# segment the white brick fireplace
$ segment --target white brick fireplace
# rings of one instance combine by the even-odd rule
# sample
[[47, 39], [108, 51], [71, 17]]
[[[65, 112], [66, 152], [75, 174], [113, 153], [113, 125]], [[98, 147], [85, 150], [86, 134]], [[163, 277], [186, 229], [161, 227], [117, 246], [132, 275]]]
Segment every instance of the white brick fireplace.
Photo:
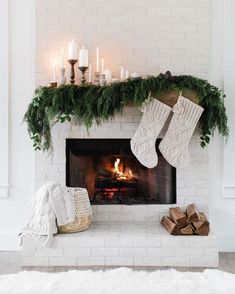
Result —
[[[95, 53], [95, 46], [99, 46], [107, 66], [112, 69], [114, 75], [118, 76], [120, 65], [132, 72], [137, 72], [141, 74], [155, 74], [169, 69], [174, 74], [190, 74], [201, 77], [208, 77], [209, 68], [210, 18], [210, 0], [193, 1], [189, 0], [122, 1], [106, 0], [99, 1], [87, 0], [56, 0], [50, 1], [36, 0], [36, 80], [38, 85], [44, 84], [50, 81], [52, 74], [51, 65], [48, 61], [62, 46], [66, 47], [68, 41], [74, 38], [81, 45], [85, 44], [89, 48], [90, 62], [94, 63]], [[159, 224], [160, 217], [168, 212], [169, 205], [93, 205], [93, 224], [88, 231], [76, 234], [56, 236], [51, 249], [37, 247], [33, 241], [28, 238], [23, 240], [23, 265], [28, 266], [116, 266], [214, 266], [218, 266], [218, 251], [216, 237], [212, 233], [207, 237], [170, 236]], [[137, 107], [125, 107], [123, 115], [116, 115], [114, 119], [99, 126], [94, 126], [87, 132], [86, 127], [68, 123], [55, 125], [52, 131], [54, 150], [52, 155], [36, 151], [35, 160], [35, 183], [36, 189], [47, 181], [58, 181], [65, 185], [65, 138], [131, 138], [141, 119], [141, 114]], [[198, 129], [194, 135], [190, 144], [191, 165], [184, 169], [177, 169], [177, 205], [182, 206], [195, 202], [200, 210], [208, 214], [209, 201], [208, 190], [208, 151], [199, 146]]]
[[[213, 232], [207, 237], [197, 236], [170, 236], [166, 230], [160, 226], [160, 219], [163, 215], [168, 213], [168, 208], [173, 205], [93, 205], [93, 223], [89, 231], [68, 235], [57, 235], [50, 249], [38, 247], [33, 240], [27, 238], [23, 240], [23, 265], [28, 266], [202, 266], [213, 267], [218, 265], [218, 256], [217, 239]], [[137, 107], [127, 107], [122, 115], [117, 115], [113, 120], [98, 127], [94, 126], [87, 132], [86, 128], [72, 124], [59, 124], [54, 127], [53, 132], [54, 151], [52, 156], [41, 152], [36, 152], [36, 169], [35, 178], [37, 188], [47, 181], [56, 180], [65, 185], [65, 138], [130, 138], [138, 125], [141, 115]], [[177, 205], [184, 206], [194, 201], [201, 210], [208, 214], [208, 158], [207, 149], [203, 150], [198, 143], [198, 131], [196, 131], [190, 145], [190, 152], [192, 159], [190, 166], [184, 169], [177, 169]], [[163, 130], [161, 136], [165, 135]]]

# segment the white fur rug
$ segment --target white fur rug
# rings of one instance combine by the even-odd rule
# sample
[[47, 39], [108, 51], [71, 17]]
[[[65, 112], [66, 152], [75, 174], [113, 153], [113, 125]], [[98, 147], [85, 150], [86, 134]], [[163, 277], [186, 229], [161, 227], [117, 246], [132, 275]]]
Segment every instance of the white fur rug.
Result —
[[235, 275], [217, 270], [206, 270], [202, 273], [198, 272], [180, 272], [172, 270], [148, 272], [142, 271], [135, 271], [125, 268], [103, 271], [72, 271], [57, 273], [52, 273], [30, 272], [25, 271], [15, 274], [0, 276], [0, 293], [3, 294], [40, 294], [73, 294], [77, 293], [82, 294], [195, 294], [235, 294]]

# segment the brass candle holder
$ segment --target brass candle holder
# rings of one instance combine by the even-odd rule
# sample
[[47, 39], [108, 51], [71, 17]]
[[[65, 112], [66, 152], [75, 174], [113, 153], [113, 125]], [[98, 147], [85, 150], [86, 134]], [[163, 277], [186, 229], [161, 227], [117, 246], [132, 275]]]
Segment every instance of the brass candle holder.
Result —
[[86, 82], [86, 78], [85, 73], [88, 68], [88, 66], [80, 66], [78, 67], [79, 69], [82, 73], [82, 75], [81, 80], [80, 80], [82, 85], [84, 85]]
[[75, 73], [74, 66], [77, 62], [79, 60], [75, 59], [69, 59], [68, 62], [70, 63], [71, 67], [70, 82], [72, 84], [76, 83], [75, 82]]
[[58, 87], [57, 86], [57, 82], [50, 82], [49, 85], [49, 87], [54, 88]]

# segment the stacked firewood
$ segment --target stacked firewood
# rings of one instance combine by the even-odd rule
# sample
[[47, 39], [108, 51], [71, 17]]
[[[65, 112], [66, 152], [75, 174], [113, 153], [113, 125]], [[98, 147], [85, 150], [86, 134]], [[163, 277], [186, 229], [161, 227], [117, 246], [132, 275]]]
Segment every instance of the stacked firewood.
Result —
[[209, 223], [204, 213], [199, 212], [197, 209], [195, 203], [188, 205], [186, 211], [183, 211], [180, 207], [170, 208], [169, 211], [170, 216], [165, 216], [161, 219], [161, 223], [171, 235], [197, 235], [206, 236], [208, 235], [210, 230]]

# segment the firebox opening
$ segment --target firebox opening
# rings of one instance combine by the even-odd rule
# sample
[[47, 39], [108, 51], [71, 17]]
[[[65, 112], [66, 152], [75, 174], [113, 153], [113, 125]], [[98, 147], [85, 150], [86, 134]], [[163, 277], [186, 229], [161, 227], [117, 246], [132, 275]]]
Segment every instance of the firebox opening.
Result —
[[158, 164], [156, 168], [149, 169], [143, 166], [132, 153], [130, 146], [130, 139], [66, 139], [66, 185], [70, 187], [83, 187], [87, 189], [92, 204], [171, 204], [176, 203], [176, 169], [169, 164], [160, 153], [158, 147], [160, 140], [159, 138], [156, 143], [156, 151], [158, 155]]

